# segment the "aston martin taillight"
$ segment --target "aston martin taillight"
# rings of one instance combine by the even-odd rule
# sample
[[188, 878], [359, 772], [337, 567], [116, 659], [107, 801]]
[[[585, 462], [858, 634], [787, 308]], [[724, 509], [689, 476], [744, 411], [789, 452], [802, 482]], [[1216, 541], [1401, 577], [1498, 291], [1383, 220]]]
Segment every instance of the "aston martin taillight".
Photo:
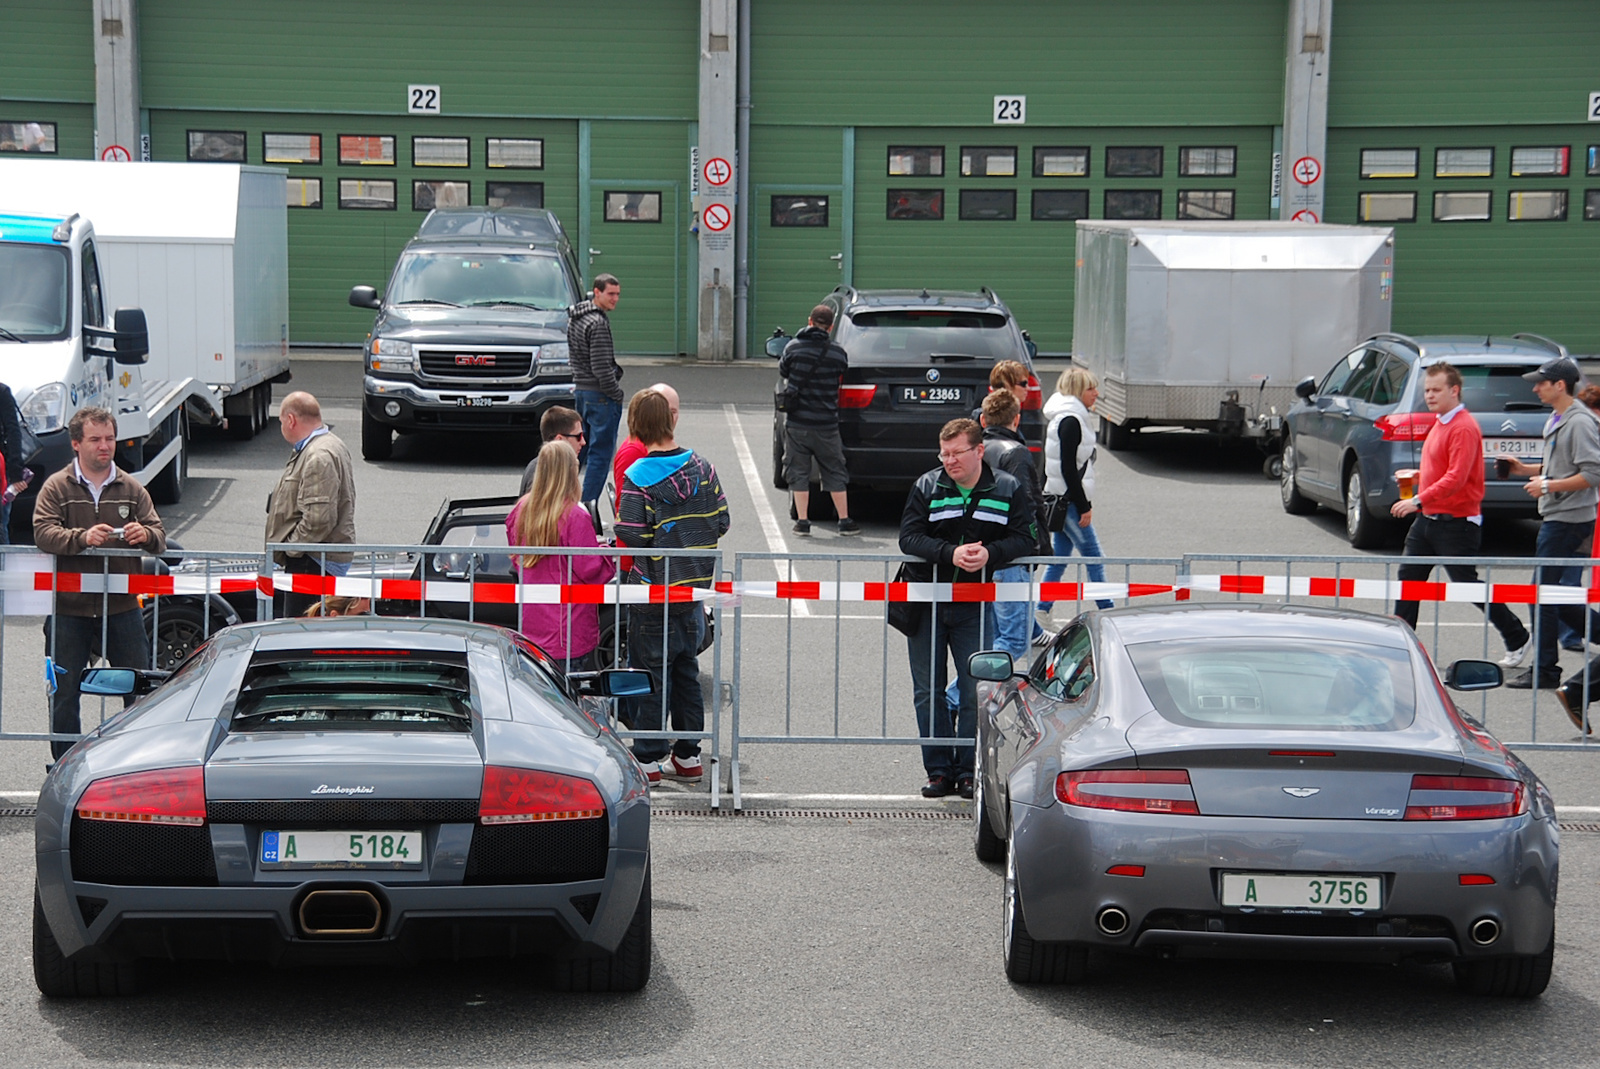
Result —
[[584, 778], [536, 770], [491, 765], [485, 767], [480, 802], [480, 822], [485, 825], [587, 819], [606, 816], [605, 803], [596, 786]]
[[1413, 775], [1411, 787], [1411, 796], [1404, 814], [1404, 820], [1464, 820], [1504, 818], [1519, 815], [1527, 811], [1529, 801], [1523, 782], [1501, 778]]
[[93, 781], [79, 800], [75, 810], [78, 817], [90, 820], [195, 826], [203, 825], [207, 817], [203, 766], [191, 766], [125, 774]]
[[1056, 796], [1062, 802], [1071, 805], [1093, 808], [1178, 815], [1200, 815], [1186, 770], [1136, 770], [1112, 769], [1060, 773], [1056, 781]]

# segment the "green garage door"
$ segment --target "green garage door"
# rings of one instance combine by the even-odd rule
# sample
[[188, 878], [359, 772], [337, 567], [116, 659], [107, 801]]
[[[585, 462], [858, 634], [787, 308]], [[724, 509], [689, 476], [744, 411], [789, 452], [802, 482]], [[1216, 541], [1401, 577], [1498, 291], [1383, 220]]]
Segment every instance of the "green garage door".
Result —
[[284, 168], [289, 176], [290, 341], [305, 344], [355, 344], [365, 339], [373, 313], [347, 305], [350, 287], [361, 283], [384, 289], [399, 253], [431, 207], [451, 204], [540, 206], [554, 210], [576, 242], [577, 125], [574, 121], [392, 116], [344, 116], [152, 110], [151, 114], [152, 155], [158, 160], [232, 160]]
[[579, 250], [580, 264], [587, 264], [586, 287], [596, 273], [607, 272], [618, 277], [624, 296], [610, 319], [618, 352], [649, 354], [676, 354], [694, 350], [693, 321], [688, 315], [688, 293], [692, 286], [688, 242], [688, 207], [683, 178], [688, 172], [688, 131], [685, 123], [648, 123], [596, 122], [591, 124], [587, 247]]
[[844, 252], [844, 232], [840, 186], [755, 186], [751, 217], [753, 241], [754, 280], [752, 310], [753, 355], [758, 355], [765, 338], [779, 327], [791, 335], [804, 326], [810, 309], [841, 283]]
[[1267, 218], [1269, 210], [1272, 132], [1270, 127], [1053, 128], [1025, 127], [859, 129], [856, 150], [854, 282], [858, 287], [992, 288], [1010, 307], [1044, 352], [1070, 352], [1073, 312], [1075, 225], [1076, 218]]

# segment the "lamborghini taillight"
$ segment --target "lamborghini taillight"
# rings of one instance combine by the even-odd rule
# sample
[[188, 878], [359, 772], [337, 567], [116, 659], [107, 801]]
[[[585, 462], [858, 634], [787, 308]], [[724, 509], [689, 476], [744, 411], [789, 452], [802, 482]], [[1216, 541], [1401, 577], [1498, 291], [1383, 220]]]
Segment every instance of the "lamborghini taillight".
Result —
[[544, 771], [491, 765], [485, 767], [480, 802], [480, 823], [487, 825], [563, 820], [591, 819], [605, 816], [605, 803], [597, 787], [587, 779]]
[[100, 779], [90, 784], [78, 801], [76, 812], [79, 817], [91, 820], [196, 826], [205, 824], [206, 806], [203, 766], [186, 767], [144, 771]]

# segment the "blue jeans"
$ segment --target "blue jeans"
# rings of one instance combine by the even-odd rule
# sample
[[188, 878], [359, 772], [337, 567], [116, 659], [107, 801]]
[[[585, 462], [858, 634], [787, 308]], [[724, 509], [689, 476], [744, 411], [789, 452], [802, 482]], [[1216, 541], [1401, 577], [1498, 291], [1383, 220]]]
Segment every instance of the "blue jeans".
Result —
[[[919, 736], [926, 738], [974, 738], [977, 712], [976, 685], [967, 668], [970, 657], [981, 649], [980, 634], [983, 617], [980, 606], [968, 604], [932, 605], [915, 633], [907, 637], [909, 659]], [[925, 771], [929, 777], [942, 776], [952, 781], [973, 774], [974, 751], [970, 746], [926, 745], [921, 748]], [[942, 696], [949, 682], [948, 662], [954, 658], [959, 701], [954, 714]]]
[[[1104, 556], [1092, 525], [1080, 527], [1078, 523], [1080, 514], [1075, 506], [1069, 506], [1064, 531], [1052, 533], [1052, 547], [1055, 556], [1070, 556], [1074, 549], [1084, 558], [1096, 558]], [[1066, 570], [1066, 564], [1054, 564], [1047, 567], [1043, 577], [1045, 582], [1059, 582]], [[1086, 566], [1090, 582], [1105, 582], [1104, 565], [1091, 563]], [[1099, 598], [1096, 603], [1100, 609], [1114, 608], [1114, 601]], [[1047, 610], [1054, 604], [1041, 602], [1040, 607]]]
[[[57, 688], [51, 699], [51, 732], [62, 734], [81, 733], [79, 702], [81, 672], [101, 649], [102, 618], [58, 614], [53, 618], [54, 640], [51, 647], [52, 618], [45, 618], [46, 645], [57, 668]], [[150, 667], [150, 649], [140, 610], [134, 609], [105, 617], [105, 657], [113, 667], [145, 669]], [[58, 760], [74, 745], [69, 741], [51, 741], [52, 758]], [[135, 699], [130, 695], [123, 699], [124, 708]]]
[[[1559, 672], [1558, 632], [1560, 623], [1565, 623], [1580, 635], [1584, 633], [1588, 611], [1585, 605], [1540, 605], [1536, 608], [1537, 646], [1536, 676]], [[1535, 553], [1537, 557], [1568, 558], [1582, 555], [1582, 547], [1594, 528], [1594, 523], [1588, 521], [1573, 523], [1546, 520], [1541, 525], [1537, 536]], [[1577, 585], [1581, 579], [1581, 568], [1542, 566], [1537, 569], [1535, 581], [1542, 585]]]
[[[631, 699], [635, 731], [664, 731], [663, 708], [670, 714], [671, 729], [695, 734], [704, 731], [704, 697], [701, 689], [698, 650], [704, 635], [705, 614], [697, 603], [664, 615], [661, 606], [631, 606], [628, 619], [628, 651], [631, 666], [648, 670], [655, 685], [655, 693]], [[700, 754], [700, 739], [669, 740], [649, 738], [633, 740], [633, 754], [644, 765], [665, 758], [670, 751], [683, 760]]]
[[[1026, 664], [1032, 633], [1036, 630], [1043, 630], [1033, 621], [1029, 600], [984, 603], [981, 641], [985, 649], [1001, 649], [1011, 654], [1014, 663], [1020, 671]], [[1029, 568], [1021, 564], [995, 570], [992, 577], [993, 582], [1029, 582]], [[959, 680], [951, 683], [946, 690], [946, 701], [952, 707], [959, 706]]]
[[579, 465], [583, 475], [581, 498], [584, 502], [599, 500], [609, 476], [619, 426], [622, 414], [622, 403], [596, 391], [575, 390], [575, 406], [583, 422], [586, 438], [585, 445], [579, 456]]

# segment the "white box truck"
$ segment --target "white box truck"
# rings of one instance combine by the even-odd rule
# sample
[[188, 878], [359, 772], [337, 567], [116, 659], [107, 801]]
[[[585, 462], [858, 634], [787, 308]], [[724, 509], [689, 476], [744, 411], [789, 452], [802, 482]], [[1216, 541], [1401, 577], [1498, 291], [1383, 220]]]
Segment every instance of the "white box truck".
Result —
[[286, 195], [283, 171], [226, 164], [114, 164], [83, 161], [0, 160], [0, 380], [10, 386], [27, 424], [44, 445], [39, 456], [26, 459], [40, 477], [58, 468], [71, 456], [64, 427], [73, 410], [88, 403], [114, 408], [122, 441], [117, 463], [148, 485], [158, 501], [177, 501], [186, 478], [190, 426], [226, 424], [237, 437], [249, 437], [269, 419], [271, 383], [288, 379]]
[[1098, 406], [1106, 446], [1115, 450], [1132, 444], [1132, 434], [1145, 427], [1181, 427], [1256, 438], [1274, 452], [1282, 431], [1278, 416], [1294, 403], [1293, 385], [1307, 375], [1320, 375], [1359, 340], [1390, 330], [1394, 243], [1392, 229], [1268, 221], [1077, 221], [1073, 358], [1100, 379]]

